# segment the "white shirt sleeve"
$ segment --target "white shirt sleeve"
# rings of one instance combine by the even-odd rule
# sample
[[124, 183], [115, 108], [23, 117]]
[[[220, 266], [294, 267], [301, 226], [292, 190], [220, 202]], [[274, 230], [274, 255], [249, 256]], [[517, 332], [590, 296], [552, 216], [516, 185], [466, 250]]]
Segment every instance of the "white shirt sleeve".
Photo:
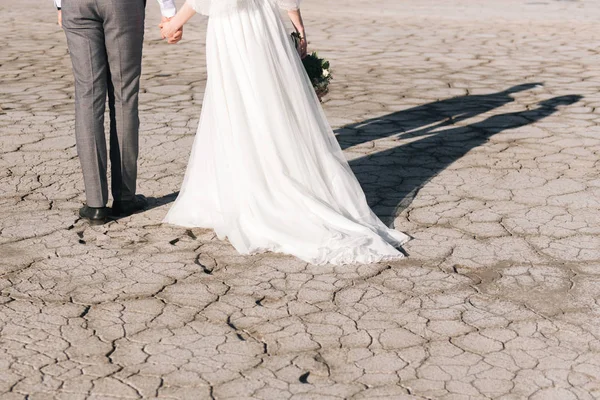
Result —
[[57, 9], [61, 7], [61, 0], [54, 0], [54, 3]]
[[161, 12], [161, 14], [165, 17], [169, 18], [174, 16], [175, 15], [177, 10], [176, 7], [174, 0], [157, 0], [160, 6]]

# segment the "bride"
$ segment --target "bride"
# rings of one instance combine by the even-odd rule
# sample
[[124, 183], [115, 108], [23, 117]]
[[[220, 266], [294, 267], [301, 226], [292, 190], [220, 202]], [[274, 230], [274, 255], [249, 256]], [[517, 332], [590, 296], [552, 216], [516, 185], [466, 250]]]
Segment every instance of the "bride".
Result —
[[[369, 208], [364, 193], [344, 157], [305, 72], [299, 55], [306, 55], [307, 43], [298, 0], [188, 0], [171, 20], [161, 24], [161, 35], [166, 38], [170, 37], [196, 13], [210, 16], [206, 38], [207, 68], [208, 77], [199, 124], [182, 187], [176, 201], [163, 222], [188, 227], [213, 228], [220, 239], [226, 238], [242, 254], [270, 251], [291, 254], [309, 263], [324, 264], [368, 263], [400, 258], [404, 255], [396, 248], [409, 240], [409, 236], [385, 226]], [[285, 28], [278, 7], [285, 9], [301, 38], [298, 51], [294, 46]]]

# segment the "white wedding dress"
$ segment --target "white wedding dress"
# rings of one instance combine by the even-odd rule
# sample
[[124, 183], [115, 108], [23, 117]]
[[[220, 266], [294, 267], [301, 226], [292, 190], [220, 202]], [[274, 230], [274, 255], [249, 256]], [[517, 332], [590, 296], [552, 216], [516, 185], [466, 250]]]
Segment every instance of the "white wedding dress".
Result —
[[226, 238], [242, 254], [270, 251], [291, 254], [311, 264], [369, 263], [404, 257], [397, 247], [409, 240], [409, 236], [385, 226], [369, 208], [364, 193], [349, 166], [328, 123], [294, 46], [285, 28], [279, 9], [297, 9], [297, 0], [187, 0], [197, 12], [209, 15], [206, 49], [208, 79], [198, 128], [184, 180], [178, 197], [163, 222], [182, 226], [212, 228], [222, 240]]

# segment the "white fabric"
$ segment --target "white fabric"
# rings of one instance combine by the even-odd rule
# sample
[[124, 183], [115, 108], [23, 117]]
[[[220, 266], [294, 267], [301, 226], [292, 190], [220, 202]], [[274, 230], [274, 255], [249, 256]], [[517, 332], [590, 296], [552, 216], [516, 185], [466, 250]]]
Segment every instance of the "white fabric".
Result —
[[169, 18], [173, 17], [176, 13], [177, 10], [176, 7], [174, 0], [157, 0], [160, 6], [162, 16]]
[[[196, 12], [197, 13], [204, 15], [210, 15], [211, 1], [212, 0], [186, 0], [186, 4], [187, 2]], [[230, 0], [224, 0], [230, 2], [232, 1]]]
[[277, 0], [277, 3], [279, 7], [285, 10], [295, 10], [299, 8], [301, 0]]
[[253, 7], [244, 7], [242, 11], [209, 18], [206, 45], [208, 78], [199, 125], [180, 194], [163, 222], [189, 227], [213, 228], [220, 239], [227, 238], [241, 254], [269, 251], [287, 253], [313, 264], [365, 263], [403, 257], [395, 247], [410, 239], [404, 234], [386, 227], [368, 207], [363, 191], [351, 170], [326, 119], [296, 51], [286, 31], [275, 1], [256, 0]]
[[[176, 8], [174, 0], [157, 0], [160, 6], [162, 15], [168, 18], [173, 17], [176, 13]], [[57, 8], [61, 8], [61, 0], [54, 0], [54, 3]]]
[[262, 2], [267, 2], [274, 1], [281, 8], [287, 10], [295, 10], [299, 8], [300, 0], [186, 0], [187, 3], [198, 13], [205, 15], [211, 15], [213, 16], [220, 15], [232, 12], [240, 11], [249, 7], [253, 7]]

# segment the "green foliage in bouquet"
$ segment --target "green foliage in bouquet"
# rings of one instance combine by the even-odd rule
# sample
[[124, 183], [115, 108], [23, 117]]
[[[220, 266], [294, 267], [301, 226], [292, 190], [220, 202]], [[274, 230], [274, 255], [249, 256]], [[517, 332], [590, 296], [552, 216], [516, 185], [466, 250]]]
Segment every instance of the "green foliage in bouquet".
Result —
[[[308, 76], [319, 99], [320, 100], [329, 91], [328, 86], [332, 78], [330, 71], [330, 62], [322, 58], [318, 57], [318, 53], [314, 52], [301, 59]], [[293, 32], [291, 35], [296, 47], [298, 48], [300, 37], [297, 32]]]

